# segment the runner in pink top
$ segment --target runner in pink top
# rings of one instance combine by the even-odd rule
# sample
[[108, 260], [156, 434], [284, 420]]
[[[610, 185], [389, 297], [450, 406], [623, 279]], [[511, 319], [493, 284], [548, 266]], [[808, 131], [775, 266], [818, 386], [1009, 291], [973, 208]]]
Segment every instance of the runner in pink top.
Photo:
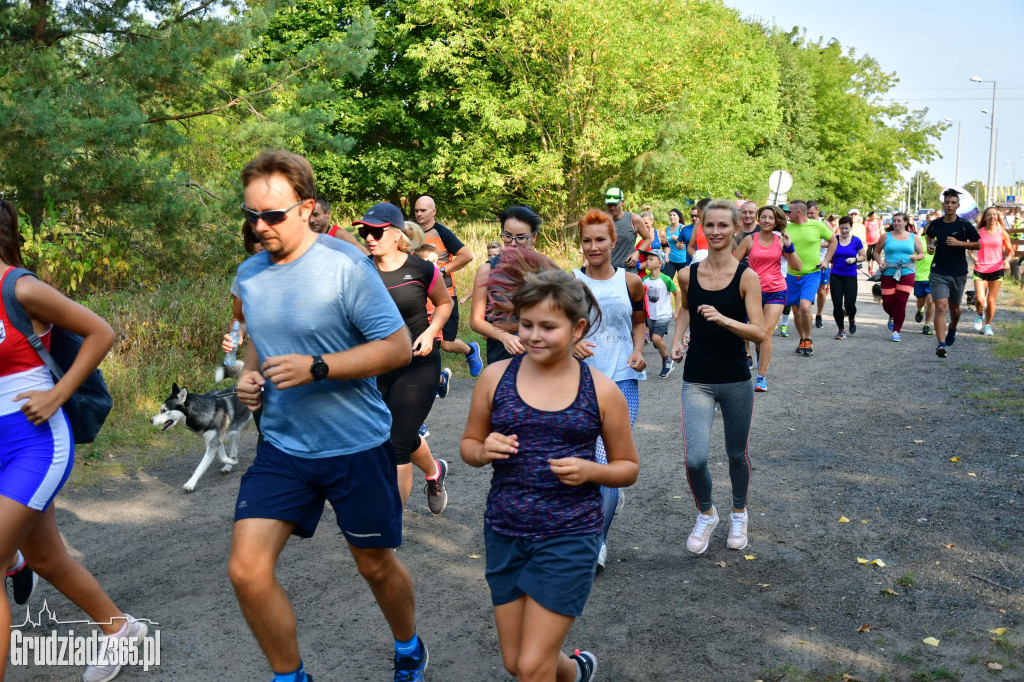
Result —
[[1009, 265], [1010, 256], [1015, 252], [1008, 233], [1003, 229], [998, 210], [994, 207], [988, 207], [978, 221], [978, 230], [980, 237], [980, 248], [975, 256], [974, 275], [975, 299], [977, 314], [974, 324], [974, 329], [987, 335], [993, 335], [991, 324], [994, 316], [997, 295], [1006, 269]]
[[781, 269], [782, 258], [786, 259], [789, 268], [800, 271], [802, 263], [785, 231], [787, 219], [782, 210], [775, 206], [764, 206], [757, 211], [758, 231], [744, 238], [733, 254], [740, 262], [746, 257], [750, 268], [758, 275], [761, 285], [765, 330], [765, 336], [762, 342], [756, 345], [758, 357], [758, 372], [755, 382], [755, 392], [767, 392], [766, 375], [772, 353], [772, 336], [786, 303], [787, 293], [787, 283]]
[[875, 263], [873, 255], [877, 243], [880, 239], [882, 232], [883, 225], [881, 220], [875, 211], [871, 211], [868, 215], [868, 217], [864, 224], [866, 236], [865, 242], [867, 246], [867, 251], [866, 255], [868, 266], [869, 276], [874, 274]]

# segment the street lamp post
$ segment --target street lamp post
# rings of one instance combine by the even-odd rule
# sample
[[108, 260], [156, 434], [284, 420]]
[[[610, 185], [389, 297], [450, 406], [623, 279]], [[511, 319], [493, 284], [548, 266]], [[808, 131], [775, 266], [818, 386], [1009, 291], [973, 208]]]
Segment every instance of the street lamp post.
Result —
[[[958, 127], [958, 131], [956, 153], [956, 158], [955, 173], [954, 186], [959, 186], [958, 178], [959, 172], [960, 151], [961, 141], [962, 124], [961, 121], [957, 120]], [[955, 121], [947, 116], [944, 120], [951, 123]]]
[[[992, 186], [995, 181], [995, 147], [996, 143], [995, 138], [996, 134], [995, 121], [996, 112], [997, 84], [995, 80], [984, 80], [977, 76], [971, 76], [970, 81], [977, 83], [984, 83], [991, 82], [993, 86], [993, 95], [991, 112], [990, 131], [990, 150], [988, 176], [989, 189], [987, 194], [991, 195], [992, 191]], [[992, 203], [990, 198], [989, 203]]]

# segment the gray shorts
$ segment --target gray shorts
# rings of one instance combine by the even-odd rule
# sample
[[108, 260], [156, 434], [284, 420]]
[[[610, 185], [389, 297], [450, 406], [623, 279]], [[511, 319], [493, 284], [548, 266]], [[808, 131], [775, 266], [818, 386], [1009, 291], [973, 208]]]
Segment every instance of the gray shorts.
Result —
[[960, 305], [963, 297], [967, 276], [949, 276], [932, 272], [929, 281], [933, 300], [948, 299], [953, 305]]
[[647, 324], [649, 331], [652, 336], [656, 335], [664, 337], [667, 336], [669, 324], [670, 320], [660, 320], [648, 319]]

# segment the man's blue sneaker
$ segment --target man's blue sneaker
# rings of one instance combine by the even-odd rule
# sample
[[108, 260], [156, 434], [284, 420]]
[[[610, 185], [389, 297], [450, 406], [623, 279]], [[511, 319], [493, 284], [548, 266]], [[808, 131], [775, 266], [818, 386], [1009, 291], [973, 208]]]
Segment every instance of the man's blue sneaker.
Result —
[[887, 328], [891, 331], [895, 330], [894, 329], [894, 321], [891, 315], [888, 319]]
[[429, 437], [430, 433], [427, 426], [426, 421], [418, 428], [418, 434], [423, 438]]
[[950, 346], [954, 345], [956, 337], [956, 328], [949, 328], [946, 335], [945, 340], [945, 345]]
[[472, 377], [476, 377], [481, 373], [483, 366], [481, 356], [480, 345], [476, 342], [470, 342], [471, 353], [466, 356], [467, 362], [469, 366], [470, 373]]
[[448, 368], [444, 368], [441, 373], [437, 393], [438, 398], [444, 398], [448, 395], [450, 387], [450, 380], [453, 372]]
[[423, 682], [424, 678], [424, 673], [428, 666], [429, 660], [429, 653], [425, 644], [421, 639], [419, 639], [417, 651], [411, 656], [400, 656], [396, 653], [394, 661], [395, 669], [394, 682]]
[[936, 355], [940, 358], [945, 358], [947, 355], [946, 344], [940, 342], [937, 346], [936, 351]]

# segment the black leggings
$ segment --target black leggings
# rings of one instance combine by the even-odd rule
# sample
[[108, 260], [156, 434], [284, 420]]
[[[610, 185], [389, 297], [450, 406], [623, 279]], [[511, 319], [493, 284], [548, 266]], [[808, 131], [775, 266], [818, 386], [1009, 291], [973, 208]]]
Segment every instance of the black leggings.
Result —
[[833, 310], [833, 316], [839, 330], [844, 330], [844, 307], [846, 316], [852, 319], [856, 316], [857, 279], [856, 275], [848, 275], [848, 276], [832, 274], [829, 280]]
[[377, 386], [392, 416], [391, 439], [397, 466], [410, 463], [412, 454], [420, 445], [419, 429], [426, 419], [437, 395], [438, 380], [441, 370], [440, 348], [435, 344], [433, 351], [427, 357], [415, 357], [410, 364], [377, 377]]

